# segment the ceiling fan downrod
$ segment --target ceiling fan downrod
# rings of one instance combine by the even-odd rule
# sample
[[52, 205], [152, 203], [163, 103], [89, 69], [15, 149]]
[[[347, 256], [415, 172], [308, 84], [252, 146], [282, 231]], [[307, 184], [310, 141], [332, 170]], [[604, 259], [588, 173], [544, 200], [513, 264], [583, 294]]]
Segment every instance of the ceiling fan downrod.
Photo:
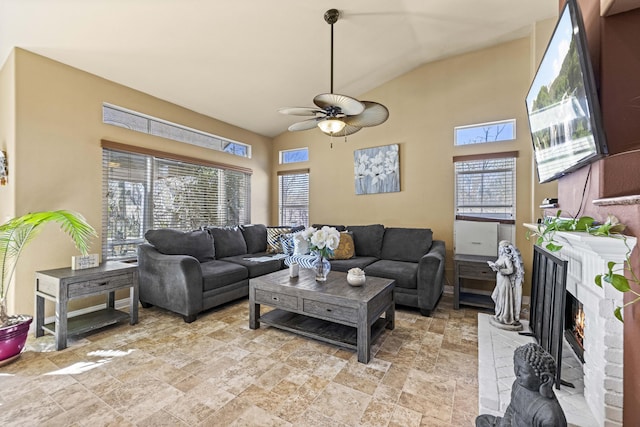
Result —
[[334, 35], [333, 26], [338, 20], [340, 14], [337, 9], [330, 9], [324, 13], [324, 18], [327, 23], [331, 25], [331, 40], [330, 53], [331, 51], [330, 58], [331, 58], [330, 63], [330, 93], [334, 94], [333, 93], [333, 81], [334, 47]]

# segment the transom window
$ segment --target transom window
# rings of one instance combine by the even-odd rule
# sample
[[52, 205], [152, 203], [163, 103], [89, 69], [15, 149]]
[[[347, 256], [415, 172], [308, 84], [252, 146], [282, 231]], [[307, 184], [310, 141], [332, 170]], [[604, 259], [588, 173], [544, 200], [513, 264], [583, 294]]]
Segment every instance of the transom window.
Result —
[[514, 119], [499, 121], [461, 126], [454, 127], [454, 146], [503, 141], [514, 140], [516, 136], [515, 133], [515, 118]]
[[300, 162], [305, 162], [309, 160], [308, 148], [303, 148], [287, 150], [282, 150], [279, 152], [280, 156], [279, 160], [280, 164], [286, 164]]
[[206, 148], [228, 153], [242, 157], [251, 158], [251, 147], [250, 145], [220, 137], [209, 133], [164, 120], [138, 112], [110, 104], [103, 103], [103, 123], [125, 128], [131, 130], [161, 137]]
[[456, 219], [489, 219], [506, 223], [514, 223], [515, 215], [515, 177], [516, 161], [517, 152], [492, 154], [477, 156], [461, 156], [454, 159], [455, 165]]
[[154, 155], [103, 148], [103, 256], [108, 260], [136, 258], [137, 245], [144, 242], [144, 235], [147, 230], [157, 228], [170, 228], [182, 230], [193, 230], [205, 225], [236, 225], [250, 222], [250, 170], [236, 170], [219, 165], [208, 165], [201, 162], [164, 158]]

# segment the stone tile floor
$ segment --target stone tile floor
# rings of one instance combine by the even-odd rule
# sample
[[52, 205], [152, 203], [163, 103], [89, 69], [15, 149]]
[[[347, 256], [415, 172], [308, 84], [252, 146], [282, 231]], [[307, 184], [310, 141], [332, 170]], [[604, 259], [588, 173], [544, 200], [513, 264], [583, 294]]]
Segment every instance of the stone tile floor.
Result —
[[[479, 397], [480, 413], [499, 415], [503, 414], [511, 400], [511, 388], [515, 378], [513, 360], [513, 355], [516, 348], [530, 342], [536, 342], [533, 337], [520, 335], [516, 332], [503, 330], [492, 326], [490, 322], [490, 314], [478, 313], [479, 355]], [[584, 395], [583, 365], [575, 355], [565, 339], [564, 343], [561, 372], [561, 378], [573, 384], [574, 388], [563, 386], [559, 389], [554, 388], [555, 393], [565, 414], [569, 426], [594, 427], [598, 425], [587, 404]], [[524, 329], [528, 331], [528, 322], [523, 320]]]
[[398, 307], [396, 314], [396, 329], [385, 331], [372, 348], [372, 361], [367, 365], [358, 363], [355, 352], [268, 327], [252, 330], [248, 328], [248, 303], [246, 299], [203, 314], [193, 324], [185, 324], [180, 316], [155, 308], [140, 310], [140, 323], [132, 326], [125, 323], [76, 337], [64, 351], [50, 351], [53, 345], [52, 337], [29, 338], [27, 349], [16, 362], [0, 368], [0, 426], [219, 426], [473, 426], [478, 412], [478, 311], [471, 308], [453, 310], [452, 295], [445, 295], [432, 317], [422, 317], [417, 310]]

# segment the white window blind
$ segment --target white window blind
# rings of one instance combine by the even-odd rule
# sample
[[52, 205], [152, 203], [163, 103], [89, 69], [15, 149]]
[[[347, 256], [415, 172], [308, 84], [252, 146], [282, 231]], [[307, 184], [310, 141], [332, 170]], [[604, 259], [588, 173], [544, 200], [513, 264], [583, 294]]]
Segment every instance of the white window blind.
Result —
[[499, 158], [486, 158], [463, 161], [455, 161], [456, 197], [456, 219], [491, 219], [513, 224], [515, 216], [515, 157], [501, 157]]
[[138, 244], [144, 242], [144, 234], [148, 229], [161, 228], [173, 228], [187, 231], [208, 225], [236, 225], [250, 222], [250, 173], [180, 160], [168, 159], [147, 154], [134, 153], [104, 148], [103, 153], [104, 232], [103, 251], [107, 260], [135, 258]]
[[309, 170], [298, 170], [294, 171], [279, 172], [279, 224], [284, 226], [293, 225], [300, 225], [309, 226]]

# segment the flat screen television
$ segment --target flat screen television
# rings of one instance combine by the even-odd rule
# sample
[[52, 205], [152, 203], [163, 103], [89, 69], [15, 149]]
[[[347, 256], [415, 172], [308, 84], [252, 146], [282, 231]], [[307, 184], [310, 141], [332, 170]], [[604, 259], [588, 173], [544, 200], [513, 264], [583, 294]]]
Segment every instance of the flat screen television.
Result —
[[581, 13], [576, 0], [567, 0], [526, 97], [526, 104], [536, 163], [539, 182], [548, 182], [559, 178], [568, 173], [576, 170], [608, 153], [603, 127], [597, 91]]

